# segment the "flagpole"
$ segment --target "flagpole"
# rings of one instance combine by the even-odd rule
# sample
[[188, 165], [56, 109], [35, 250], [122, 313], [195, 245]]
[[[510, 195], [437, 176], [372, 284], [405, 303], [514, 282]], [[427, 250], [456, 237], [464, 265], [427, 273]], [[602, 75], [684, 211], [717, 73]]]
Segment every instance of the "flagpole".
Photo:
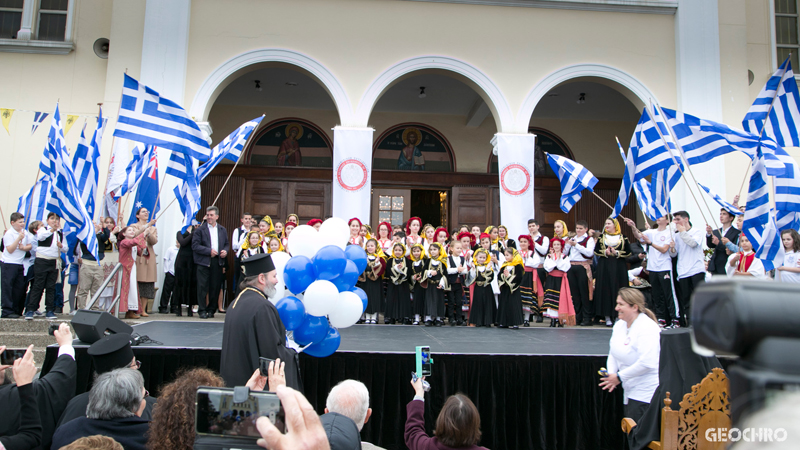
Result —
[[175, 197], [165, 208], [161, 210], [159, 214], [155, 219], [157, 221], [166, 211], [177, 199], [177, 197]]
[[[655, 122], [655, 127], [665, 146], [667, 151], [670, 155], [679, 170], [688, 190], [689, 190], [691, 195], [698, 207], [705, 223], [708, 224], [708, 219], [706, 218], [702, 208], [692, 190], [680, 164], [669, 147], [655, 119], [654, 108], [653, 110], [653, 120]], [[676, 146], [682, 154], [684, 153], [682, 148], [677, 139], [672, 133], [671, 127], [666, 123], [666, 119], [663, 119], [671, 136], [675, 141]], [[666, 117], [658, 104], [657, 106], [662, 117]], [[687, 161], [687, 168], [695, 181], [696, 182]], [[711, 210], [706, 203], [706, 209]], [[651, 109], [653, 108], [651, 99]], [[716, 221], [713, 222], [716, 226]]]
[[[225, 181], [217, 196], [214, 201], [211, 205], [212, 206], [216, 205], [216, 203], [231, 177], [233, 173], [238, 165], [239, 161], [241, 160], [244, 155], [240, 155], [231, 171]], [[249, 141], [255, 134], [256, 129], [254, 128], [248, 140]], [[266, 115], [262, 114], [262, 118]], [[244, 146], [246, 147], [247, 142]], [[244, 147], [243, 150], [244, 152]]]
[[0, 209], [0, 217], [2, 217], [3, 225], [6, 230], [8, 229], [8, 225], [7, 225], [1, 206]]
[[[596, 193], [593, 191], [589, 191], [603, 203], [611, 209], [613, 213], [614, 207], [612, 206]], [[618, 214], [620, 218], [621, 218], [624, 220], [629, 220], [622, 215], [623, 214]]]
[[[620, 150], [621, 155], [623, 158], [623, 162], [627, 162], [620, 142], [617, 136], [615, 134], [615, 139], [618, 145], [618, 149]], [[649, 230], [650, 226], [646, 214], [642, 209], [642, 215]], [[620, 217], [623, 217], [623, 221], [625, 218], [620, 215]]]
[[[107, 171], [106, 184], [102, 193], [102, 197], [105, 202], [106, 193], [105, 191], [108, 187], [109, 178], [110, 172], [110, 168], [114, 157], [115, 147], [115, 141], [116, 137], [112, 132], [111, 153]], [[118, 103], [118, 112], [116, 118], [118, 124], [121, 108], [121, 103], [123, 98], [123, 94], [124, 82], [120, 92], [120, 99]], [[122, 219], [121, 208], [121, 202], [117, 199], [118, 207], [118, 212], [117, 224], [118, 226]], [[127, 74], [127, 67], [124, 72], [124, 74]], [[98, 105], [102, 105], [102, 103], [98, 103]]]
[[26, 211], [27, 212], [26, 217], [26, 229], [29, 224], [30, 215], [31, 215], [32, 202], [35, 191], [35, 188], [38, 183], [40, 173], [41, 169], [39, 166], [37, 169], [37, 173], [35, 177], [33, 188], [31, 191], [31, 193], [30, 197], [28, 201], [28, 205]]
[[[166, 171], [163, 178], [162, 178], [155, 202], [152, 209], [151, 210], [155, 215], [155, 210], [159, 203], [160, 195], [162, 191], [163, 186], [167, 176]], [[157, 166], [156, 164], [156, 173], [158, 173]]]
[[[788, 64], [782, 75], [774, 96], [773, 97], [769, 107], [763, 124], [762, 125], [759, 135], [759, 145], [767, 124], [769, 120], [769, 116], [773, 108], [775, 102], [778, 96], [778, 90], [783, 83], [787, 72]], [[744, 184], [748, 177], [750, 169], [750, 165], [748, 165], [745, 176], [741, 184], [740, 189], [738, 194], [740, 199]], [[787, 59], [791, 59], [791, 52], [790, 52]]]

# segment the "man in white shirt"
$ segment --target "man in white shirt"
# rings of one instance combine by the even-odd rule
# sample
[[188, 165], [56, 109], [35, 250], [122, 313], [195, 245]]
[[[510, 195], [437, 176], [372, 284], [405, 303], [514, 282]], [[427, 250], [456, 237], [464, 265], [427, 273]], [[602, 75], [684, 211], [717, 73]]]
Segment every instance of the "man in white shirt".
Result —
[[654, 311], [660, 327], [665, 328], [680, 327], [673, 296], [672, 279], [672, 263], [669, 252], [672, 241], [672, 232], [669, 227], [669, 220], [666, 215], [657, 219], [657, 229], [650, 229], [640, 232], [631, 219], [626, 220], [637, 239], [642, 243], [648, 245], [647, 254], [647, 269], [649, 273]]
[[67, 246], [63, 241], [63, 235], [60, 230], [61, 224], [61, 218], [56, 213], [50, 212], [47, 218], [48, 227], [43, 227], [38, 230], [36, 237], [38, 244], [34, 266], [34, 280], [26, 308], [25, 319], [32, 320], [34, 316], [34, 311], [38, 310], [41, 301], [42, 293], [46, 291], [45, 297], [46, 315], [47, 320], [55, 320], [55, 289], [58, 276], [57, 264], [61, 253], [67, 252]]
[[197, 274], [198, 286], [197, 290], [198, 300], [198, 311], [201, 319], [213, 318], [217, 308], [219, 295], [224, 279], [222, 270], [229, 246], [227, 232], [223, 226], [217, 222], [219, 215], [218, 207], [211, 206], [206, 209], [206, 222], [199, 227], [193, 233], [192, 242], [193, 258], [197, 268]]
[[672, 258], [678, 257], [677, 268], [677, 274], [679, 290], [679, 309], [678, 316], [682, 321], [681, 325], [687, 327], [690, 323], [690, 300], [695, 288], [705, 280], [705, 265], [703, 249], [703, 241], [705, 237], [705, 231], [700, 227], [693, 227], [690, 221], [688, 212], [683, 211], [673, 213], [675, 228], [669, 252]]
[[592, 299], [593, 291], [590, 287], [592, 283], [591, 264], [594, 254], [595, 240], [587, 234], [589, 224], [584, 220], [578, 220], [575, 226], [576, 236], [566, 241], [565, 251], [569, 256], [570, 263], [573, 267], [567, 273], [569, 285], [576, 316], [576, 322], [581, 326], [591, 326], [594, 310]]
[[24, 308], [25, 289], [24, 264], [25, 253], [31, 249], [30, 239], [25, 229], [25, 218], [21, 213], [15, 212], [10, 215], [11, 228], [7, 230], [3, 237], [3, 247], [2, 258], [3, 262], [2, 275], [2, 318], [20, 318]]

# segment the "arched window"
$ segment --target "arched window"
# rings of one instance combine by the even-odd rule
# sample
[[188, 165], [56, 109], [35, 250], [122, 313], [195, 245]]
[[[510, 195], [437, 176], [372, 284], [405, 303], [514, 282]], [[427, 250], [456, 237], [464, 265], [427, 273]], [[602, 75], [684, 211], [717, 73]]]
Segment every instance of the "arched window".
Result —
[[446, 138], [432, 127], [419, 123], [403, 123], [391, 127], [376, 139], [373, 151], [373, 169], [382, 170], [411, 170], [435, 172], [454, 172], [456, 166], [452, 148]]
[[[572, 152], [564, 141], [554, 133], [540, 128], [530, 127], [529, 132], [536, 135], [535, 159], [534, 160], [535, 171], [534, 176], [547, 176], [554, 177], [555, 175], [548, 163], [545, 153], [550, 153], [556, 155], [563, 156], [575, 160]], [[492, 152], [489, 159], [487, 173], [498, 174], [498, 165], [497, 156]]]
[[246, 149], [249, 164], [254, 165], [288, 167], [309, 167], [332, 168], [332, 144], [327, 134], [311, 122], [297, 118], [283, 118], [269, 123], [259, 128], [248, 149]]

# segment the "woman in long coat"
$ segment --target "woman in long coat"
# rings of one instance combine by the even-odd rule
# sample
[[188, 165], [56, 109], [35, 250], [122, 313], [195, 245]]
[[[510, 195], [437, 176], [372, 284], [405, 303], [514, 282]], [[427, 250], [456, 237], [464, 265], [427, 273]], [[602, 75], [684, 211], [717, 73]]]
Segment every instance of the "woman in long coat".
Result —
[[[139, 307], [138, 314], [144, 317], [149, 317], [146, 310], [148, 301], [155, 299], [155, 284], [157, 280], [158, 273], [157, 264], [158, 259], [153, 246], [158, 243], [157, 229], [154, 227], [149, 227], [144, 232], [144, 237], [146, 244], [146, 248], [139, 250], [137, 255], [136, 262], [137, 284], [139, 296]], [[136, 212], [137, 223], [131, 225], [138, 233], [146, 228], [150, 214], [147, 208], [139, 208]]]

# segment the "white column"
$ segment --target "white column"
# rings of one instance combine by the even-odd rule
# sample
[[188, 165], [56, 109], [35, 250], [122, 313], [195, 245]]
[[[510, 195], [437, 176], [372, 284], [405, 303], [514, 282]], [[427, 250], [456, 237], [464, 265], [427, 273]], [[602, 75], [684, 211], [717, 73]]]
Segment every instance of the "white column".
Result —
[[[184, 95], [185, 91], [191, 0], [147, 0], [145, 14], [140, 81], [156, 91], [162, 96], [174, 101], [186, 108]], [[167, 248], [175, 244], [175, 234], [182, 226], [182, 216], [177, 202], [168, 208], [159, 219], [157, 225], [159, 241], [155, 249], [159, 265], [157, 286], [162, 286], [164, 274], [161, 268], [161, 260]], [[158, 155], [159, 183], [163, 182], [160, 197], [162, 212], [174, 198], [173, 187], [179, 183], [175, 177], [167, 176], [165, 172], [170, 155], [170, 151], [160, 150]], [[161, 295], [157, 295], [155, 305]]]
[[[676, 57], [678, 102], [677, 109], [686, 113], [710, 120], [722, 122], [720, 58], [718, 0], [679, 0], [675, 21]], [[724, 197], [726, 191], [724, 159], [718, 158], [710, 162], [692, 166], [690, 171], [698, 176], [698, 180]], [[703, 214], [687, 189], [687, 184], [681, 181], [671, 193], [672, 211], [685, 210], [689, 212], [693, 224], [702, 226]], [[710, 213], [698, 187], [694, 184], [693, 177], [686, 171], [686, 176], [707, 220], [713, 224], [716, 219], [718, 223], [719, 206], [709, 201]], [[726, 200], [732, 201], [733, 192]]]
[[37, 3], [33, 0], [24, 0], [22, 17], [21, 20], [21, 27], [17, 34], [17, 40], [26, 41], [31, 40], [32, 36], [33, 21], [34, 13], [37, 8]]
[[536, 134], [517, 134], [497, 133], [491, 141], [498, 158], [498, 168], [499, 178], [501, 223], [507, 227], [511, 237], [515, 239], [522, 234], [527, 234], [527, 220], [534, 218], [534, 162], [535, 142]]
[[354, 217], [359, 218], [364, 224], [370, 221], [371, 191], [372, 149], [374, 128], [357, 128], [337, 126], [333, 128], [334, 134], [333, 164], [332, 205], [332, 216], [347, 220]]

